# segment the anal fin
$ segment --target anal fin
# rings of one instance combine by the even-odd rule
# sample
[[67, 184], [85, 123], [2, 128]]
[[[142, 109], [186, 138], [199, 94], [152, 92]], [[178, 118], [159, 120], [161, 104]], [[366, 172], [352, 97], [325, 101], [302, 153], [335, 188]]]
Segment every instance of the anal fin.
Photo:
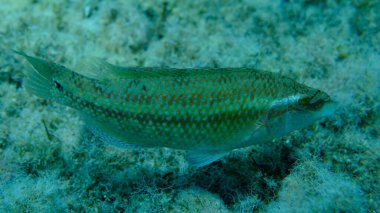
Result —
[[221, 151], [199, 150], [192, 150], [194, 151], [189, 151], [187, 158], [187, 159], [192, 166], [197, 168], [205, 166], [212, 163], [213, 162], [218, 160], [228, 154], [228, 152], [226, 151]]

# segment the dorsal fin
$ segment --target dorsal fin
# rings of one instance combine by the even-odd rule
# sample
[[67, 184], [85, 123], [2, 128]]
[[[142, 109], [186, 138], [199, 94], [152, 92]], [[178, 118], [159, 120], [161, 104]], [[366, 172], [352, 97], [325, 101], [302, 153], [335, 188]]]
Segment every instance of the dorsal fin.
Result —
[[169, 68], [147, 67], [142, 68], [136, 67], [124, 67], [113, 65], [100, 58], [93, 57], [91, 58], [83, 59], [76, 66], [74, 71], [86, 77], [98, 80], [103, 80], [119, 78], [140, 77], [152, 77], [157, 76], [180, 75], [176, 72], [178, 69]]
[[[112, 79], [119, 78], [142, 77], [151, 77], [168, 76], [181, 77], [191, 75], [201, 75], [206, 74], [205, 70], [203, 69], [192, 68], [188, 69], [181, 69], [162, 67], [124, 67], [113, 65], [109, 63], [102, 59], [94, 57], [89, 57], [91, 58], [84, 59], [79, 62], [75, 68], [74, 71], [80, 74], [89, 78], [100, 80]], [[207, 70], [214, 70], [214, 72], [207, 72], [208, 75], [213, 73], [224, 72], [229, 72], [233, 70], [227, 68], [222, 70], [218, 70], [210, 68], [206, 69]]]
[[94, 57], [90, 57], [92, 58], [87, 58], [80, 60], [80, 61], [75, 67], [74, 71], [80, 74], [89, 78], [100, 80], [103, 80], [117, 78], [119, 74], [117, 67], [109, 63], [102, 59]]

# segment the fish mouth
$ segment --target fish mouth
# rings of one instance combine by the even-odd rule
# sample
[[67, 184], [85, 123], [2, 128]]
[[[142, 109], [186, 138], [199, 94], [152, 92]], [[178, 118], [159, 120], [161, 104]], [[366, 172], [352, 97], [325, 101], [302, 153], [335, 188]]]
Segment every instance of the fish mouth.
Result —
[[336, 110], [338, 106], [337, 102], [333, 101], [328, 101], [330, 102], [326, 102], [322, 108], [316, 112], [316, 117], [324, 117], [329, 116], [335, 113]]

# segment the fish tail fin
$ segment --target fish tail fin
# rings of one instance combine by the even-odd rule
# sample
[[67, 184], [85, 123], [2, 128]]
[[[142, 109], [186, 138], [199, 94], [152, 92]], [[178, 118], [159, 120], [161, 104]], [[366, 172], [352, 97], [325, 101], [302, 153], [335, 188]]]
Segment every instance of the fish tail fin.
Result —
[[48, 99], [52, 98], [51, 88], [54, 86], [53, 81], [53, 75], [60, 69], [59, 65], [34, 57], [28, 55], [23, 52], [17, 51], [13, 51], [16, 53], [25, 57], [28, 61], [35, 69], [28, 69], [27, 74], [27, 78], [25, 83], [25, 87], [27, 91], [42, 98]]

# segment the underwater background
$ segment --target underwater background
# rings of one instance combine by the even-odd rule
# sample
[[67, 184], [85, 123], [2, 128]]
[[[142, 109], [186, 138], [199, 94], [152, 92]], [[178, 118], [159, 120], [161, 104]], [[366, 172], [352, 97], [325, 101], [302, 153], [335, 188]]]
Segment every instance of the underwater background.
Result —
[[[81, 1], [59, 0], [0, 0], [0, 212], [380, 212], [380, 117], [379, 113], [380, 85], [380, 0], [272, 0], [201, 0], [161, 1], [89, 0]], [[62, 105], [28, 94], [23, 87], [26, 69], [30, 69], [30, 65], [10, 50], [21, 51], [71, 67], [85, 57], [101, 57], [114, 64], [125, 66], [209, 67], [248, 67], [280, 73], [312, 87], [321, 89], [331, 95], [339, 106], [334, 116], [326, 118], [305, 129], [300, 130], [262, 145], [234, 151], [221, 160], [200, 169], [192, 168], [185, 159], [185, 151], [160, 148], [127, 150], [105, 144], [90, 133], [76, 111]]]

